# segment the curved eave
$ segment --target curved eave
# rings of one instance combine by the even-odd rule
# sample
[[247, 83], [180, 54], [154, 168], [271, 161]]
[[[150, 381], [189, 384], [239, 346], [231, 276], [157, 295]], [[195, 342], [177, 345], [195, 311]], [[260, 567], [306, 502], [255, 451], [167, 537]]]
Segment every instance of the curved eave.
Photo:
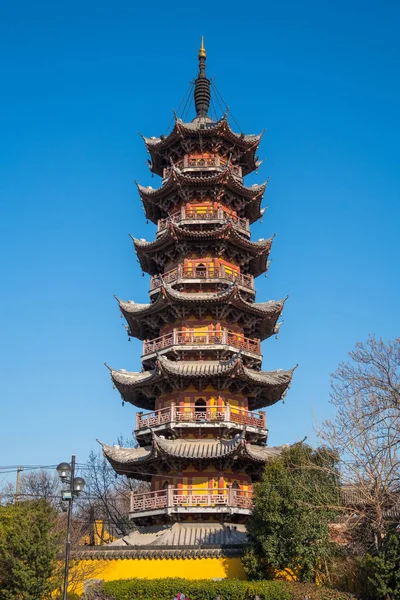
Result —
[[268, 258], [272, 244], [273, 237], [253, 242], [241, 236], [230, 223], [222, 227], [217, 227], [210, 231], [195, 231], [182, 228], [175, 224], [170, 223], [167, 229], [155, 241], [150, 242], [132, 237], [136, 252], [140, 262], [142, 270], [152, 275], [159, 274], [159, 269], [152, 259], [152, 254], [167, 249], [171, 243], [175, 243], [181, 241], [187, 241], [197, 243], [222, 240], [232, 244], [235, 247], [248, 252], [251, 256], [249, 263], [249, 271], [252, 275], [257, 276], [265, 272], [268, 266]]
[[206, 123], [201, 120], [196, 120], [190, 123], [186, 123], [176, 117], [173, 129], [168, 135], [162, 138], [149, 138], [143, 137], [146, 147], [150, 150], [155, 150], [159, 153], [170, 147], [176, 140], [185, 135], [198, 137], [199, 131], [204, 136], [211, 137], [217, 133], [224, 134], [245, 150], [252, 148], [260, 142], [263, 133], [254, 135], [236, 134], [230, 127], [226, 115], [216, 122], [210, 121]]
[[183, 459], [191, 462], [208, 462], [226, 458], [236, 453], [242, 444], [243, 434], [229, 440], [189, 440], [185, 439], [167, 440], [153, 433], [153, 445], [137, 448], [124, 448], [102, 444], [103, 454], [117, 473], [141, 479], [147, 479], [151, 477], [152, 468], [161, 466], [162, 459]]
[[[147, 304], [138, 304], [131, 301], [127, 302], [118, 299], [120, 309], [129, 326], [129, 335], [142, 340], [149, 337], [149, 326], [150, 322], [154, 323], [154, 317], [158, 317], [159, 321], [158, 327], [167, 322], [172, 322], [177, 317], [172, 308], [183, 306], [195, 306], [209, 307], [211, 315], [216, 306], [230, 306], [241, 311], [246, 315], [258, 317], [256, 324], [251, 324], [252, 336], [263, 340], [270, 336], [278, 333], [279, 329], [277, 322], [282, 312], [286, 298], [280, 301], [273, 301], [261, 303], [252, 303], [244, 300], [235, 283], [234, 284], [224, 291], [215, 293], [195, 293], [190, 294], [177, 291], [167, 285], [161, 288], [155, 302]], [[172, 309], [173, 313], [170, 318], [165, 312], [166, 307]], [[245, 336], [248, 329], [243, 322]]]
[[111, 378], [114, 385], [118, 390], [123, 400], [146, 410], [154, 410], [155, 400], [160, 391], [160, 385], [165, 382], [169, 382], [171, 389], [184, 389], [201, 381], [213, 386], [221, 377], [228, 389], [231, 381], [237, 380], [248, 384], [248, 394], [249, 410], [255, 410], [270, 406], [281, 400], [285, 395], [291, 383], [294, 371], [296, 367], [287, 371], [257, 372], [244, 366], [239, 356], [227, 361], [221, 361], [217, 363], [197, 362], [192, 363], [171, 361], [164, 357], [160, 357], [154, 370], [141, 373], [111, 370]]
[[241, 150], [240, 154], [242, 161], [245, 166], [244, 174], [248, 174], [257, 168], [257, 162], [255, 155], [263, 133], [256, 135], [247, 135], [235, 133], [230, 127], [226, 115], [223, 118], [216, 122], [198, 120], [191, 123], [184, 123], [181, 119], [175, 118], [174, 127], [168, 136], [157, 138], [150, 138], [142, 137], [152, 160], [151, 170], [155, 173], [161, 176], [164, 165], [163, 157], [172, 147], [178, 143], [185, 137], [192, 137], [199, 138], [199, 133], [203, 137], [212, 137], [217, 135], [229, 142], [234, 143], [237, 148]]
[[[146, 218], [156, 225], [158, 221], [160, 219], [168, 218], [169, 214], [168, 210], [159, 205], [151, 196], [147, 197], [143, 197], [142, 199]], [[247, 199], [243, 209], [242, 216], [248, 219], [250, 224], [252, 224], [258, 220], [261, 219], [264, 213], [265, 209], [261, 209], [261, 206], [263, 195], [260, 195], [253, 198]], [[171, 204], [170, 211], [176, 206]]]
[[202, 177], [196, 177], [183, 173], [178, 168], [173, 168], [170, 175], [165, 181], [161, 187], [155, 189], [151, 187], [145, 187], [136, 182], [140, 196], [143, 201], [148, 200], [156, 201], [163, 198], [168, 194], [182, 186], [211, 187], [217, 185], [224, 185], [228, 189], [249, 200], [263, 197], [268, 181], [262, 184], [249, 187], [245, 186], [233, 175], [230, 166], [223, 171], [212, 176]]
[[159, 454], [168, 457], [189, 459], [195, 461], [199, 461], [223, 458], [235, 453], [244, 439], [243, 434], [229, 440], [206, 439], [202, 440], [182, 439], [169, 440], [165, 439], [155, 435], [155, 441]]
[[244, 444], [244, 453], [252, 462], [264, 464], [270, 460], [275, 458], [281, 455], [282, 451], [282, 447], [276, 447], [260, 446], [249, 443]]
[[117, 473], [146, 480], [151, 477], [151, 471], [161, 467], [162, 459], [182, 459], [190, 463], [208, 463], [226, 459], [230, 457], [241, 458], [248, 462], [258, 463], [262, 464], [277, 456], [281, 453], [281, 448], [275, 447], [258, 446], [245, 441], [243, 433], [229, 440], [205, 439], [192, 440], [182, 439], [168, 440], [153, 434], [153, 445], [137, 448], [124, 448], [102, 444], [103, 454]]
[[154, 455], [154, 447], [150, 446], [137, 448], [122, 448], [118, 446], [110, 446], [101, 443], [103, 452], [103, 456], [107, 459], [117, 474], [121, 475], [132, 476], [133, 472], [139, 479], [148, 480], [149, 476], [146, 472], [146, 466]]
[[247, 368], [241, 363], [241, 372], [240, 376], [242, 380], [248, 382], [252, 388], [248, 398], [249, 410], [258, 410], [275, 404], [279, 401], [284, 399], [292, 381], [294, 372], [297, 366], [287, 371], [279, 370], [270, 372], [262, 371], [258, 372]]
[[129, 372], [122, 370], [111, 370], [111, 378], [114, 386], [119, 392], [123, 401], [145, 410], [154, 410], [156, 397], [158, 392], [156, 384], [163, 381], [163, 377], [157, 368], [152, 371], [138, 372]]

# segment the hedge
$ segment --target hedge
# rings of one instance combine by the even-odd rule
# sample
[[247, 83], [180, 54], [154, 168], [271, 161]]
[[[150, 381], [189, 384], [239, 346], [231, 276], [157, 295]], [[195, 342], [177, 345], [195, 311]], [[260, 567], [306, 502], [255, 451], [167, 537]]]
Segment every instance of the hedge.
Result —
[[261, 600], [302, 600], [306, 594], [312, 600], [348, 600], [351, 595], [328, 588], [281, 581], [256, 581], [252, 582], [229, 579], [219, 581], [205, 580], [189, 580], [181, 578], [166, 578], [164, 579], [136, 579], [118, 580], [106, 582], [102, 585], [98, 600], [173, 600], [177, 593], [183, 593], [191, 600], [216, 600], [217, 596], [222, 600], [254, 600], [256, 595]]

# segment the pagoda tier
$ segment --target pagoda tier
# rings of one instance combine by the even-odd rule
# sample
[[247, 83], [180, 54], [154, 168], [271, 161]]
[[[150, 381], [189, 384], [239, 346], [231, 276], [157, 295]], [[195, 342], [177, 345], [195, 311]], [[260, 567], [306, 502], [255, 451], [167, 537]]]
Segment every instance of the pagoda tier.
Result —
[[238, 472], [245, 470], [247, 475], [251, 475], [254, 481], [258, 480], [262, 473], [262, 467], [270, 458], [280, 454], [281, 449], [277, 447], [269, 447], [248, 443], [242, 433], [229, 440], [213, 439], [184, 439], [168, 440], [153, 433], [153, 442], [151, 446], [135, 448], [124, 448], [102, 444], [104, 454], [118, 474], [122, 474], [128, 477], [151, 482], [152, 476], [173, 471], [182, 472], [190, 466], [195, 465], [199, 472], [212, 465], [217, 471], [224, 471], [231, 469]]
[[240, 266], [242, 273], [257, 276], [266, 272], [268, 265], [268, 260], [273, 238], [263, 239], [253, 243], [240, 235], [230, 223], [220, 227], [215, 227], [208, 231], [197, 231], [181, 227], [171, 222], [168, 227], [154, 242], [133, 238], [135, 248], [142, 270], [152, 275], [161, 273], [172, 264], [196, 251], [198, 257], [210, 255], [223, 256], [228, 260]]
[[180, 118], [175, 118], [175, 123], [171, 133], [167, 136], [147, 138], [143, 137], [146, 146], [151, 156], [150, 170], [159, 176], [163, 176], [163, 170], [171, 165], [171, 160], [177, 162], [183, 158], [185, 154], [189, 154], [198, 149], [200, 135], [202, 142], [202, 151], [213, 153], [219, 152], [225, 156], [230, 156], [233, 163], [242, 169], [243, 175], [247, 175], [258, 168], [261, 164], [256, 154], [262, 135], [247, 135], [234, 133], [231, 129], [225, 115], [220, 121], [214, 122], [208, 117], [197, 117], [192, 123], [184, 123]]
[[237, 285], [243, 299], [247, 302], [254, 303], [255, 297], [254, 280], [253, 276], [240, 273], [240, 268], [234, 265], [229, 265], [224, 261], [218, 258], [208, 258], [206, 259], [185, 259], [183, 264], [179, 264], [177, 267], [158, 275], [152, 276], [150, 289], [149, 293], [152, 300], [157, 297], [161, 288], [168, 284], [174, 289], [185, 292], [207, 292], [211, 291], [218, 292], [230, 287], [233, 283]]
[[193, 198], [197, 201], [217, 201], [236, 211], [239, 217], [245, 217], [252, 223], [259, 219], [263, 214], [260, 206], [267, 183], [247, 187], [242, 184], [242, 178], [237, 176], [232, 166], [226, 166], [219, 172], [213, 169], [207, 172], [206, 167], [202, 166], [198, 174], [194, 175], [192, 171], [188, 173], [171, 166], [166, 172], [167, 177], [159, 189], [137, 185], [144, 207], [147, 218], [156, 224], [158, 220], [166, 217], [185, 202], [190, 202]]
[[237, 355], [226, 361], [214, 362], [210, 361], [198, 362], [172, 361], [167, 358], [160, 356], [153, 370], [139, 373], [111, 370], [112, 381], [120, 393], [124, 401], [147, 410], [154, 410], [156, 400], [160, 395], [178, 390], [184, 390], [191, 386], [200, 391], [211, 385], [219, 391], [239, 392], [248, 397], [248, 407], [250, 411], [273, 405], [283, 398], [291, 382], [294, 370], [282, 371], [256, 371], [245, 366], [241, 357]]
[[186, 319], [193, 315], [200, 319], [210, 314], [216, 321], [223, 320], [241, 327], [246, 337], [255, 337], [263, 340], [279, 332], [277, 321], [281, 314], [285, 300], [260, 303], [248, 302], [242, 296], [237, 284], [233, 283], [230, 287], [220, 292], [194, 293], [180, 292], [165, 284], [160, 290], [158, 297], [150, 304], [139, 304], [131, 301], [127, 302], [118, 299], [120, 309], [128, 324], [128, 335], [143, 340], [160, 336], [160, 329], [167, 324], [174, 323], [179, 319]]

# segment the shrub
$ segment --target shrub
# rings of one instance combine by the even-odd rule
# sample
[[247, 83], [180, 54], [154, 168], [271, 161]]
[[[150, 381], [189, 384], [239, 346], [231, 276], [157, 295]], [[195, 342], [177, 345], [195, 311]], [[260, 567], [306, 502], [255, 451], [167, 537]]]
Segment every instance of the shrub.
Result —
[[396, 533], [387, 536], [382, 549], [374, 556], [367, 555], [364, 560], [363, 566], [364, 576], [367, 580], [364, 584], [366, 597], [376, 600], [383, 600], [388, 597], [394, 600], [400, 599], [400, 536]]
[[189, 580], [178, 578], [152, 579], [140, 579], [117, 580], [104, 583], [98, 598], [104, 600], [173, 600], [177, 593], [183, 593], [191, 600], [216, 600], [217, 596], [222, 600], [254, 600], [256, 595], [262, 600], [302, 600], [306, 595], [313, 600], [348, 600], [351, 595], [328, 588], [282, 581], [244, 581], [229, 579], [219, 581], [205, 580]]
[[291, 600], [291, 596], [284, 583], [267, 581], [257, 583], [235, 580], [223, 580], [219, 581], [205, 580], [188, 580], [177, 578], [147, 580], [141, 579], [123, 580], [108, 582], [103, 585], [103, 590], [110, 599], [117, 600], [172, 600], [179, 592], [183, 593], [192, 600], [216, 600], [217, 596], [222, 600], [252, 600], [257, 593], [261, 600]]

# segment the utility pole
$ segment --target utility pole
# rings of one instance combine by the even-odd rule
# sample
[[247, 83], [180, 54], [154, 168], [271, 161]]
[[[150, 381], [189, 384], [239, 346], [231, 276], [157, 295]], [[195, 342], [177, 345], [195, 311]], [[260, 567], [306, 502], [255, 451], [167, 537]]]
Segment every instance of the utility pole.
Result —
[[20, 466], [18, 467], [17, 468], [16, 484], [15, 491], [15, 502], [18, 502], [19, 500], [20, 485], [21, 473], [23, 471], [23, 467], [22, 466]]

